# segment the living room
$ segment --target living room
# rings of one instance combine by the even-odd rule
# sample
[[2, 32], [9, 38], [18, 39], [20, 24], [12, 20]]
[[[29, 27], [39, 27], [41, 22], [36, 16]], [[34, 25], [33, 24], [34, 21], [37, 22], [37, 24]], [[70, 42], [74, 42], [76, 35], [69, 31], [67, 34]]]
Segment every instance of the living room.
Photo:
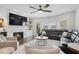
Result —
[[[68, 53], [64, 52], [64, 51], [62, 46], [60, 46], [64, 43], [65, 46], [68, 42], [65, 42], [64, 36], [62, 36], [64, 32], [66, 33], [70, 33], [70, 31], [72, 31], [78, 33], [74, 36], [73, 34], [74, 38], [74, 40], [76, 39], [78, 35], [79, 24], [78, 22], [79, 16], [78, 18], [79, 12], [79, 4], [0, 4], [0, 32], [1, 36], [0, 41], [0, 53], [3, 54], [8, 54], [8, 53], [12, 54], [71, 54], [71, 51], [69, 50], [66, 52]], [[72, 43], [76, 44], [76, 46], [78, 42], [79, 43], [78, 38], [77, 41], [77, 42], [72, 41], [72, 40], [71, 38], [71, 42], [69, 38], [69, 41], [70, 45], [72, 45]], [[75, 53], [77, 52], [72, 52], [72, 54]], [[66, 37], [68, 38], [70, 37]], [[69, 51], [69, 53], [67, 52]], [[54, 47], [51, 47], [52, 46]]]

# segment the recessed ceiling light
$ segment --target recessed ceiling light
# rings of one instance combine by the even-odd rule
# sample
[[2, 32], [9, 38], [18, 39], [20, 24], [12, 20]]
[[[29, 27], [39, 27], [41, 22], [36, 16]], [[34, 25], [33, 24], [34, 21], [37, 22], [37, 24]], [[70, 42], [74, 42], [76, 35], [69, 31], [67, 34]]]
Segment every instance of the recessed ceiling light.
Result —
[[14, 11], [17, 11], [15, 8]]

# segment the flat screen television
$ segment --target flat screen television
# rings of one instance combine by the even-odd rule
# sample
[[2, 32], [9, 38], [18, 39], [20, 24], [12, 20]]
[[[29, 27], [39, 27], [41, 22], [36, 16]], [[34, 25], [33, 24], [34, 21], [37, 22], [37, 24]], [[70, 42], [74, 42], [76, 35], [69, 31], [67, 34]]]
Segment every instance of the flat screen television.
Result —
[[9, 13], [9, 25], [21, 25], [22, 27], [23, 23], [23, 22], [27, 22], [27, 17], [22, 16], [11, 13]]

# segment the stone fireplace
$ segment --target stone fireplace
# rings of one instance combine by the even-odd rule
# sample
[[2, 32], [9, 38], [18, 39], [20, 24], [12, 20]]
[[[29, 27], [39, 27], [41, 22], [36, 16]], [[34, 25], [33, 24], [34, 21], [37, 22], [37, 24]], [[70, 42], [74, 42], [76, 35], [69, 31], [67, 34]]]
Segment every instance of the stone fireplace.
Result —
[[15, 32], [14, 31], [13, 36], [17, 37], [17, 41], [18, 40], [20, 45], [23, 44], [23, 32]]

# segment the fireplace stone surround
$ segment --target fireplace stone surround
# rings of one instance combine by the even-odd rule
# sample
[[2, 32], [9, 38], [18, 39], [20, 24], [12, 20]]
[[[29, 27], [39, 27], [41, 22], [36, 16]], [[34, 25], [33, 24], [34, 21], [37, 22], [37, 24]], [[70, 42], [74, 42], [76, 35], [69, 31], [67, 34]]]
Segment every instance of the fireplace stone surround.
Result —
[[[23, 40], [24, 42], [29, 41], [33, 38], [30, 37], [33, 37], [33, 33], [32, 30], [27, 30], [29, 29], [25, 26], [5, 26], [7, 27], [2, 27], [0, 28], [0, 32], [5, 32], [3, 30], [4, 28], [7, 35], [7, 37], [14, 37], [13, 34], [13, 33], [18, 32], [23, 32], [23, 37], [24, 39]], [[30, 39], [29, 40], [29, 38], [30, 38]]]

